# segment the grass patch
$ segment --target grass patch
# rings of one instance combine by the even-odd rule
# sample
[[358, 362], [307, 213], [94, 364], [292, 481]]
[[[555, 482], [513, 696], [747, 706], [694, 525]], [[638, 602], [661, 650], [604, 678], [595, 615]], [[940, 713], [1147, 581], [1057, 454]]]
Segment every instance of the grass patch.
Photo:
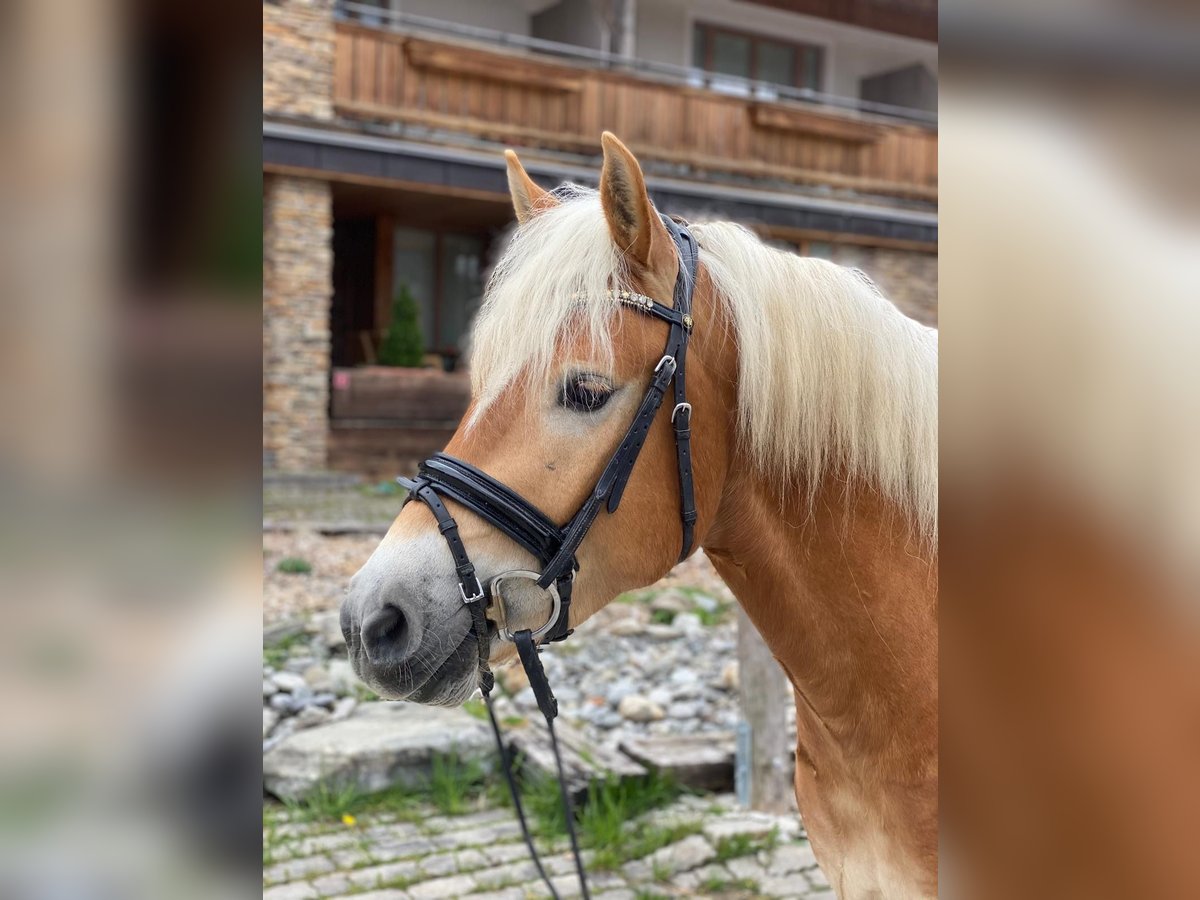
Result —
[[716, 861], [721, 862], [755, 853], [761, 850], [772, 850], [778, 845], [779, 839], [778, 828], [773, 828], [769, 834], [762, 837], [745, 834], [733, 835], [721, 838], [716, 845]]
[[265, 664], [277, 669], [281, 668], [290, 657], [292, 647], [308, 643], [309, 634], [302, 632], [297, 634], [290, 635], [269, 646], [263, 648], [263, 659]]
[[738, 891], [754, 893], [758, 893], [758, 883], [750, 879], [728, 879], [713, 875], [702, 883], [702, 887], [706, 894], [717, 894], [732, 891]]
[[671, 625], [676, 614], [674, 611], [663, 609], [651, 611], [651, 621], [657, 624], [664, 625]]
[[[581, 845], [595, 852], [592, 867], [599, 871], [611, 870], [632, 859], [640, 858], [660, 848], [700, 831], [699, 823], [664, 826], [636, 821], [639, 816], [676, 799], [683, 792], [673, 780], [657, 774], [652, 774], [640, 779], [597, 781], [589, 785], [587, 800], [577, 811], [577, 830]], [[534, 824], [535, 834], [544, 839], [556, 839], [567, 835], [557, 780], [543, 778], [526, 783], [523, 800]]]
[[430, 789], [430, 798], [439, 811], [446, 815], [462, 814], [467, 809], [469, 801], [477, 798], [483, 793], [484, 771], [481, 764], [474, 760], [464, 762], [453, 756], [437, 754], [432, 759], [432, 779]]
[[653, 890], [639, 889], [635, 893], [635, 900], [670, 900], [670, 898]]
[[353, 815], [361, 810], [366, 798], [353, 784], [342, 788], [336, 788], [321, 782], [317, 788], [303, 799], [283, 801], [289, 812], [291, 821], [312, 822], [339, 822], [344, 815]]
[[277, 564], [276, 569], [278, 572], [286, 574], [310, 574], [312, 571], [312, 565], [306, 560], [299, 557], [286, 557]]

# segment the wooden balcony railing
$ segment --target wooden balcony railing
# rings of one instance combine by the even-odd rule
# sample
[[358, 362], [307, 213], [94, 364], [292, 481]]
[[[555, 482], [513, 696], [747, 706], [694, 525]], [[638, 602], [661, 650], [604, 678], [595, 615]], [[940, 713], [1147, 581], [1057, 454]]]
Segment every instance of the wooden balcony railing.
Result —
[[707, 170], [765, 177], [887, 195], [934, 200], [937, 192], [937, 136], [935, 128], [790, 103], [772, 102], [615, 71], [568, 64], [527, 53], [517, 53], [340, 22], [336, 26], [334, 96], [337, 113], [346, 117], [423, 125], [505, 143], [595, 154], [601, 131], [612, 130], [642, 158]]

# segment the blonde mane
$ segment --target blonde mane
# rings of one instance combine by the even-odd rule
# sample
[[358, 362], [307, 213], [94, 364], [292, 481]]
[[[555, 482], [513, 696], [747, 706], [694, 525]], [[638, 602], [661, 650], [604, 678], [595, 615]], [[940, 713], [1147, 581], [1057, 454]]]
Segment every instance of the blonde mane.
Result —
[[[910, 512], [922, 537], [937, 539], [937, 334], [900, 313], [861, 272], [770, 248], [742, 226], [715, 222], [690, 226], [701, 248], [701, 260], [735, 329], [739, 353], [738, 414], [743, 446], [754, 466], [787, 484], [806, 484], [812, 493], [823, 475], [837, 467], [876, 486]], [[541, 383], [552, 374], [559, 340], [583, 337], [611, 358], [618, 306], [608, 295], [609, 288], [629, 287], [623, 257], [611, 239], [596, 192], [576, 187], [570, 197], [516, 229], [494, 271], [473, 330], [471, 368], [476, 419], [518, 376]]]

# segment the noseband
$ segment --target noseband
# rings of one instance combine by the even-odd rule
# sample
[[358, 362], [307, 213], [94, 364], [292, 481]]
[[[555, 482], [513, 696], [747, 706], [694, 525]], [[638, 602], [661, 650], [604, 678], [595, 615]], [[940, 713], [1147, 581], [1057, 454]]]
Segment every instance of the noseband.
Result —
[[[660, 216], [678, 251], [679, 265], [672, 306], [630, 291], [612, 291], [612, 299], [638, 312], [669, 324], [664, 354], [653, 370], [651, 382], [629, 427], [587, 499], [567, 523], [561, 527], [516, 492], [469, 463], [440, 452], [420, 464], [416, 479], [397, 479], [410, 492], [404, 503], [417, 499], [431, 509], [453, 558], [463, 603], [469, 608], [479, 656], [480, 687], [488, 709], [510, 791], [531, 853], [553, 896], [557, 896], [534, 851], [490, 699], [494, 679], [489, 666], [490, 646], [487, 609], [493, 606], [502, 622], [507, 619], [500, 582], [527, 577], [556, 601], [545, 625], [535, 631], [497, 629], [498, 637], [514, 642], [540, 709], [547, 721], [558, 768], [567, 823], [584, 897], [589, 897], [573, 827], [573, 816], [562, 776], [562, 765], [553, 725], [558, 709], [538, 656], [537, 642], [561, 641], [570, 635], [569, 618], [573, 585], [579, 566], [576, 553], [602, 509], [615, 513], [650, 428], [673, 381], [674, 404], [670, 417], [675, 439], [679, 477], [682, 542], [680, 562], [692, 551], [696, 514], [690, 446], [691, 405], [686, 400], [686, 351], [693, 323], [691, 309], [698, 259], [698, 246], [685, 225]], [[482, 584], [443, 498], [451, 499], [481, 517], [539, 560], [541, 573], [510, 572]]]

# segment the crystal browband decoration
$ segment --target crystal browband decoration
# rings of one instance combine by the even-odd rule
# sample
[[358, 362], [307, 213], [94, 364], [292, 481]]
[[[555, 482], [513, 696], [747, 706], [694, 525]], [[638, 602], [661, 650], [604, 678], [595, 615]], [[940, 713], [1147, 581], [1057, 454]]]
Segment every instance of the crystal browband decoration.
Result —
[[[623, 290], [618, 291], [609, 289], [605, 294], [608, 299], [613, 300], [622, 304], [648, 310], [653, 308], [657, 302], [652, 298], [646, 295], [631, 291]], [[691, 315], [684, 315], [682, 321], [685, 329], [692, 331], [693, 321]], [[583, 294], [574, 294], [575, 299], [580, 300], [585, 299]], [[668, 304], [658, 304], [662, 306], [668, 306]]]

